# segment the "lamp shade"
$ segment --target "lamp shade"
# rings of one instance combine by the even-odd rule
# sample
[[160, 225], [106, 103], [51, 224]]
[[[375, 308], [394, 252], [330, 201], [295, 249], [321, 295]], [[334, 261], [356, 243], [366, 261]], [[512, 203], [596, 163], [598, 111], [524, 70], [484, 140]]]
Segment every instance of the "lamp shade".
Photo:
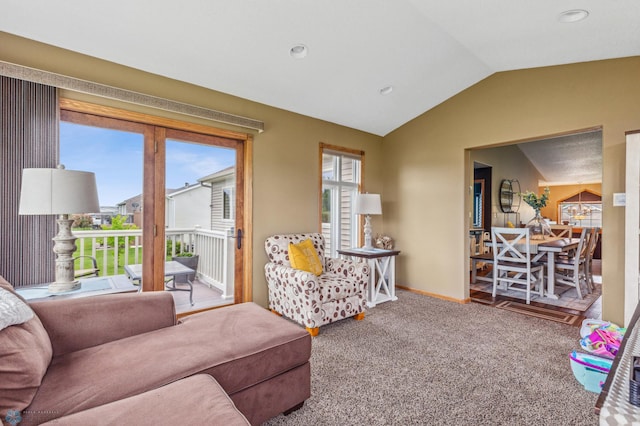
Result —
[[381, 205], [381, 200], [379, 194], [365, 194], [358, 194], [355, 199], [355, 214], [374, 215], [378, 215], [382, 214]]
[[19, 215], [49, 215], [83, 213], [95, 213], [100, 211], [95, 176], [93, 172], [66, 170], [62, 167], [54, 169], [46, 168], [23, 168], [22, 183], [19, 210]]

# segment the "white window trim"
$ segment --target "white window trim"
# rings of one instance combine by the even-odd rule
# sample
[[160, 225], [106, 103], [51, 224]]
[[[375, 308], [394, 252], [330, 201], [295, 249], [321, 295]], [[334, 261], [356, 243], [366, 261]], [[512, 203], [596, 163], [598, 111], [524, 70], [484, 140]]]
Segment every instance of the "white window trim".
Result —
[[[321, 154], [331, 155], [337, 158], [334, 164], [333, 174], [336, 179], [322, 179], [322, 194], [327, 189], [332, 190], [332, 198], [331, 203], [332, 207], [339, 205], [339, 197], [343, 189], [351, 190], [354, 196], [358, 194], [362, 178], [362, 156], [328, 149], [323, 149]], [[331, 241], [329, 257], [338, 257], [337, 251], [342, 239], [342, 221], [340, 220], [341, 208], [332, 208], [331, 213], [331, 223], [336, 225], [331, 227]], [[358, 168], [354, 172], [354, 182], [348, 182], [342, 181], [342, 162], [345, 158], [358, 160], [360, 164]], [[357, 247], [360, 225], [360, 217], [354, 213], [353, 206], [350, 206], [350, 218], [351, 224], [350, 243], [352, 247]]]

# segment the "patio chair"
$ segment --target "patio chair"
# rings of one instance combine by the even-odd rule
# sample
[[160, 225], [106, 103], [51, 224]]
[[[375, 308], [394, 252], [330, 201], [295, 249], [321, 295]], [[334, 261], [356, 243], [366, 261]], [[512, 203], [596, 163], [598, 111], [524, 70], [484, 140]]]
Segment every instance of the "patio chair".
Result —
[[[97, 264], [97, 260], [92, 256], [85, 255], [81, 255], [74, 258], [74, 266], [77, 260], [85, 258], [91, 260], [91, 267], [87, 268], [77, 269], [74, 270], [74, 278], [79, 279], [77, 278], [90, 277], [95, 276], [95, 277], [99, 276], [99, 269]], [[77, 264], [81, 267], [84, 266], [86, 261], [82, 260]]]
[[[335, 258], [325, 258], [324, 237], [319, 233], [287, 234], [274, 235], [266, 239], [265, 248], [269, 261], [265, 266], [265, 274], [268, 286], [269, 306], [272, 312], [286, 317], [304, 326], [312, 336], [318, 335], [320, 326], [349, 317], [353, 317], [359, 320], [364, 318], [366, 302], [366, 291], [371, 271], [368, 264]], [[289, 244], [299, 244], [310, 240], [319, 260], [314, 272], [292, 268], [289, 253]]]
[[531, 262], [530, 228], [507, 228], [493, 227], [491, 231], [494, 260], [493, 271], [493, 287], [492, 296], [496, 297], [498, 286], [503, 284], [505, 289], [526, 292], [526, 303], [530, 304], [532, 290], [536, 290], [540, 296], [544, 296], [544, 287], [543, 283], [544, 273], [544, 264], [539, 262]]

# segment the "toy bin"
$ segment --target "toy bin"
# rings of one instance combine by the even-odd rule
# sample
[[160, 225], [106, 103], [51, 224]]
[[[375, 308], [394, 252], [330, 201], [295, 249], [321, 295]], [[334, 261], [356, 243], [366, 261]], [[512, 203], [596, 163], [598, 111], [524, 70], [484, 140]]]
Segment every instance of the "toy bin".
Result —
[[600, 394], [601, 389], [612, 366], [613, 360], [600, 357], [593, 355], [581, 353], [574, 351], [569, 355], [572, 371], [576, 379], [583, 385], [586, 390]]

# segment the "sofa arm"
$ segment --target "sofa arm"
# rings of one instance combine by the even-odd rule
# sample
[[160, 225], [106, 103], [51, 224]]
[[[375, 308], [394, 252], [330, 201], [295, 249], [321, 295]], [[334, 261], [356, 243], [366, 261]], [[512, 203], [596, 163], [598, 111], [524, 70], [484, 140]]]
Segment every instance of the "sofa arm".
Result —
[[54, 357], [67, 353], [155, 330], [177, 324], [173, 296], [166, 292], [149, 292], [145, 293], [105, 295], [91, 297], [34, 302], [29, 304], [38, 316], [48, 333], [52, 344]]
[[349, 278], [355, 281], [365, 290], [369, 282], [371, 271], [369, 264], [365, 262], [358, 262], [337, 258], [328, 258], [325, 265], [325, 269], [327, 273], [338, 275]]

